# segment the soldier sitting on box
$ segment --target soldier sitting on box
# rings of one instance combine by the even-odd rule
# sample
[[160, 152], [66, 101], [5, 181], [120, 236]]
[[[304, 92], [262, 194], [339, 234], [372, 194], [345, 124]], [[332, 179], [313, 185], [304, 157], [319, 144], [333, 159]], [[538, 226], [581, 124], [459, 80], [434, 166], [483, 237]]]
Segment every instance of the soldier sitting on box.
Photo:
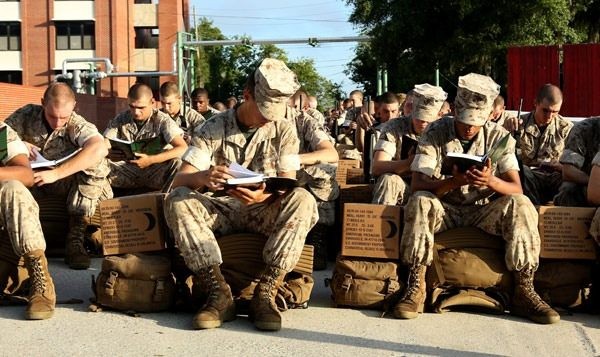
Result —
[[129, 141], [160, 137], [160, 145], [164, 148], [168, 143], [172, 147], [155, 154], [135, 153], [136, 158], [127, 160], [120, 150], [110, 149], [109, 159], [110, 169], [109, 180], [112, 187], [117, 188], [147, 188], [153, 190], [167, 189], [171, 183], [181, 162], [180, 158], [187, 149], [187, 145], [183, 138], [183, 131], [168, 115], [155, 109], [152, 91], [148, 85], [137, 83], [130, 88], [128, 94], [129, 110], [121, 113], [109, 122], [104, 134], [108, 147], [112, 146], [108, 139], [114, 138]]
[[4, 121], [15, 130], [28, 147], [30, 160], [35, 160], [40, 155], [49, 160], [61, 159], [79, 150], [77, 154], [58, 166], [48, 170], [39, 170], [34, 173], [35, 185], [31, 193], [37, 198], [48, 195], [58, 195], [67, 196], [67, 209], [69, 216], [69, 231], [66, 244], [65, 262], [73, 269], [87, 269], [90, 264], [90, 259], [84, 245], [84, 235], [100, 200], [112, 198], [112, 191], [106, 177], [109, 171], [106, 158], [107, 151], [102, 138], [96, 127], [74, 112], [76, 103], [74, 91], [65, 83], [56, 83], [46, 89], [41, 105], [27, 105], [17, 110]]
[[515, 141], [511, 138], [496, 163], [488, 159], [483, 167], [472, 166], [462, 173], [455, 164], [451, 176], [443, 176], [441, 172], [442, 162], [449, 152], [454, 152], [481, 155], [488, 152], [499, 141], [509, 134], [504, 128], [487, 121], [494, 98], [498, 95], [499, 86], [489, 77], [473, 73], [459, 78], [457, 95], [455, 101], [456, 117], [445, 117], [431, 124], [419, 141], [415, 158], [411, 168], [413, 172], [412, 186], [413, 194], [409, 199], [404, 211], [404, 227], [400, 249], [403, 263], [409, 266], [408, 284], [404, 294], [393, 310], [394, 317], [405, 319], [416, 318], [423, 310], [426, 294], [425, 273], [433, 258], [434, 234], [456, 227], [475, 226], [491, 234], [502, 236], [506, 243], [505, 261], [509, 270], [514, 271], [515, 285], [511, 311], [515, 315], [527, 317], [538, 323], [556, 323], [561, 317], [541, 299], [534, 289], [533, 282], [534, 273], [539, 264], [540, 238], [538, 231], [538, 214], [529, 199], [523, 195], [518, 174], [518, 165], [514, 150]]
[[298, 91], [290, 100], [290, 107], [286, 115], [296, 128], [300, 142], [300, 152], [299, 157], [302, 168], [297, 172], [299, 183], [315, 196], [317, 203], [319, 215], [319, 221], [307, 236], [307, 244], [314, 245], [314, 270], [321, 270], [326, 269], [327, 251], [327, 239], [335, 220], [335, 201], [339, 195], [339, 186], [335, 179], [336, 173], [336, 164], [339, 159], [338, 154], [332, 142], [333, 141], [316, 119], [308, 112], [304, 110], [297, 110], [301, 103], [308, 103], [308, 97], [304, 91]]
[[175, 82], [170, 81], [162, 84], [159, 91], [160, 93], [160, 101], [162, 106], [161, 111], [169, 115], [177, 124], [180, 128], [184, 130], [184, 139], [188, 144], [195, 128], [204, 122], [205, 118], [195, 110], [189, 107], [182, 105], [181, 98], [179, 91], [178, 86]]
[[39, 209], [37, 204], [27, 187], [34, 186], [34, 177], [28, 159], [29, 153], [27, 148], [12, 129], [0, 121], [0, 130], [6, 130], [6, 148], [0, 148], [0, 228], [3, 232], [0, 237], [9, 239], [16, 256], [24, 258], [30, 279], [30, 286], [26, 318], [32, 320], [47, 319], [53, 316], [56, 299], [53, 281], [48, 270], [48, 264], [44, 253], [46, 246], [39, 218]]
[[519, 119], [515, 117], [506, 119], [503, 126], [511, 132], [516, 131], [517, 146], [520, 150], [520, 157], [523, 165], [521, 175], [524, 194], [529, 197], [534, 205], [543, 205], [552, 200], [557, 193], [562, 182], [562, 165], [558, 162], [565, 146], [565, 142], [573, 124], [558, 114], [562, 104], [563, 98], [561, 90], [556, 86], [549, 84], [545, 84], [540, 89], [535, 100], [535, 111], [522, 115]]
[[[225, 189], [225, 184], [231, 176], [228, 164], [236, 163], [267, 176], [293, 177], [300, 166], [298, 155], [299, 145], [297, 134], [290, 122], [284, 119], [289, 98], [299, 87], [295, 74], [280, 60], [266, 58], [249, 77], [243, 92], [244, 101], [235, 108], [217, 115], [196, 130], [191, 145], [183, 157], [183, 164], [174, 182], [175, 190], [166, 198], [165, 213], [169, 227], [174, 231], [175, 240], [189, 269], [211, 288], [208, 301], [194, 317], [193, 326], [198, 329], [215, 328], [235, 317], [235, 308], [230, 289], [219, 268], [222, 258], [216, 239], [220, 236], [238, 231], [259, 233], [268, 237], [263, 252], [266, 268], [260, 276], [250, 306], [250, 318], [259, 330], [280, 330], [281, 316], [275, 303], [275, 296], [287, 272], [291, 271], [299, 259], [307, 234], [318, 220], [317, 205], [312, 195], [303, 188], [296, 187], [283, 192], [267, 193], [264, 182], [257, 188], [234, 187]], [[213, 196], [197, 192], [200, 188], [215, 191]]]
[[411, 176], [410, 166], [414, 158], [417, 143], [422, 133], [430, 123], [440, 118], [439, 113], [447, 95], [441, 87], [432, 86], [428, 84], [415, 85], [412, 113], [408, 116], [404, 116], [389, 122], [383, 129], [375, 147], [372, 168], [373, 176], [379, 176], [375, 184], [372, 203], [388, 205], [405, 205], [410, 191], [409, 181]]
[[562, 176], [563, 182], [560, 187], [558, 194], [554, 198], [554, 204], [561, 206], [587, 206], [586, 189], [590, 180], [589, 175], [591, 171], [593, 158], [600, 149], [600, 117], [592, 117], [576, 123], [571, 130], [567, 139], [564, 150], [560, 158], [560, 162], [562, 165]]

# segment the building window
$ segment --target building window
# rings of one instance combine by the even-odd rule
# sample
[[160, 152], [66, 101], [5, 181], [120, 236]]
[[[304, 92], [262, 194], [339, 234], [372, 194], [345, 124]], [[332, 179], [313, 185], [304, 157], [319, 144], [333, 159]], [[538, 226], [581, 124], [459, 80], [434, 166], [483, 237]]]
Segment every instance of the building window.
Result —
[[159, 0], [134, 0], [134, 4], [158, 4]]
[[135, 27], [135, 48], [142, 49], [158, 49], [159, 29], [155, 27]]
[[21, 27], [19, 22], [0, 22], [0, 51], [19, 51], [21, 48]]
[[95, 26], [94, 22], [56, 22], [56, 50], [93, 50], [95, 47]]
[[0, 71], [0, 82], [16, 84], [22, 84], [22, 71]]

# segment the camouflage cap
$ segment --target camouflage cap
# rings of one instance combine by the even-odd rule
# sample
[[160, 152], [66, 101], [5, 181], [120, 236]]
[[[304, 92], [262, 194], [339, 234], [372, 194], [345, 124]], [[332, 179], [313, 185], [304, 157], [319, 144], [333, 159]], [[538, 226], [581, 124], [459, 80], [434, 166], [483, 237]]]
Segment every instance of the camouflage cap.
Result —
[[254, 97], [261, 114], [267, 119], [273, 121], [279, 120], [285, 118], [287, 103], [289, 99], [300, 87], [295, 74], [282, 61], [271, 58], [266, 58], [261, 63], [255, 73], [255, 89]]
[[474, 73], [471, 73], [467, 75], [459, 77], [457, 94], [455, 100], [455, 116], [456, 120], [462, 123], [475, 126], [483, 126], [488, 119], [493, 106], [493, 101], [498, 95], [501, 87], [490, 77]]
[[447, 97], [447, 93], [440, 87], [434, 86], [426, 83], [415, 85], [413, 92], [413, 110], [411, 114], [412, 117], [422, 121], [431, 122], [436, 120], [443, 103]]

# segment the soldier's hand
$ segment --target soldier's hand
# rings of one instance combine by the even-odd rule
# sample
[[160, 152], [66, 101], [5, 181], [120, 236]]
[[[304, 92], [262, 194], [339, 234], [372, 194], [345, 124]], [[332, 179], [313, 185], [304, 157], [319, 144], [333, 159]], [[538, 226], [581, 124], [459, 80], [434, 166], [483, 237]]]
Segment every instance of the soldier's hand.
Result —
[[523, 123], [522, 119], [514, 117], [510, 117], [505, 120], [503, 125], [505, 129], [512, 133], [519, 129], [520, 125]]
[[51, 169], [53, 170], [45, 170], [34, 172], [34, 182], [35, 186], [42, 186], [48, 184], [54, 183], [60, 179], [60, 177], [56, 169]]
[[466, 176], [469, 184], [479, 187], [484, 187], [488, 186], [491, 175], [492, 170], [491, 165], [491, 160], [488, 158], [484, 167], [480, 169], [473, 167], [466, 172]]
[[458, 187], [466, 185], [469, 183], [466, 176], [466, 173], [462, 172], [459, 170], [457, 165], [453, 165], [452, 175], [452, 179], [454, 182]]
[[34, 161], [41, 150], [40, 148], [30, 143], [26, 142], [24, 142], [28, 150], [29, 154], [29, 159], [30, 161]]
[[364, 112], [357, 116], [357, 125], [366, 130], [372, 126], [375, 122], [375, 120], [373, 116], [368, 113]]
[[251, 189], [237, 186], [237, 187], [227, 190], [227, 194], [231, 196], [236, 198], [246, 205], [249, 205], [257, 203], [261, 203], [265, 201], [273, 195], [265, 192], [266, 186], [264, 182], [256, 189]]
[[126, 159], [126, 155], [120, 150], [113, 149], [109, 149], [109, 152], [107, 156], [108, 159], [114, 162], [123, 161], [127, 160]]
[[134, 153], [137, 158], [138, 159], [128, 161], [142, 169], [146, 168], [154, 164], [152, 157], [146, 154], [140, 153]]
[[209, 190], [213, 191], [222, 190], [226, 182], [230, 178], [234, 178], [229, 174], [229, 170], [227, 166], [212, 166], [207, 172], [206, 185]]

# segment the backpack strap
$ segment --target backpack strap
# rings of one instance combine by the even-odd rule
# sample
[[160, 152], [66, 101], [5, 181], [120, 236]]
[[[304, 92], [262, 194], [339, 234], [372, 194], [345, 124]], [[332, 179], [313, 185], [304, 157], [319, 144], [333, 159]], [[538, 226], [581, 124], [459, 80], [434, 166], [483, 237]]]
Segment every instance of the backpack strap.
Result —
[[109, 272], [109, 276], [108, 276], [104, 286], [104, 290], [107, 295], [112, 296], [114, 295], [114, 286], [119, 275], [118, 272], [112, 270]]
[[165, 284], [166, 284], [165, 280], [161, 278], [162, 279], [157, 279], [155, 282], [155, 287], [153, 295], [153, 302], [159, 302], [163, 301], [165, 293]]

